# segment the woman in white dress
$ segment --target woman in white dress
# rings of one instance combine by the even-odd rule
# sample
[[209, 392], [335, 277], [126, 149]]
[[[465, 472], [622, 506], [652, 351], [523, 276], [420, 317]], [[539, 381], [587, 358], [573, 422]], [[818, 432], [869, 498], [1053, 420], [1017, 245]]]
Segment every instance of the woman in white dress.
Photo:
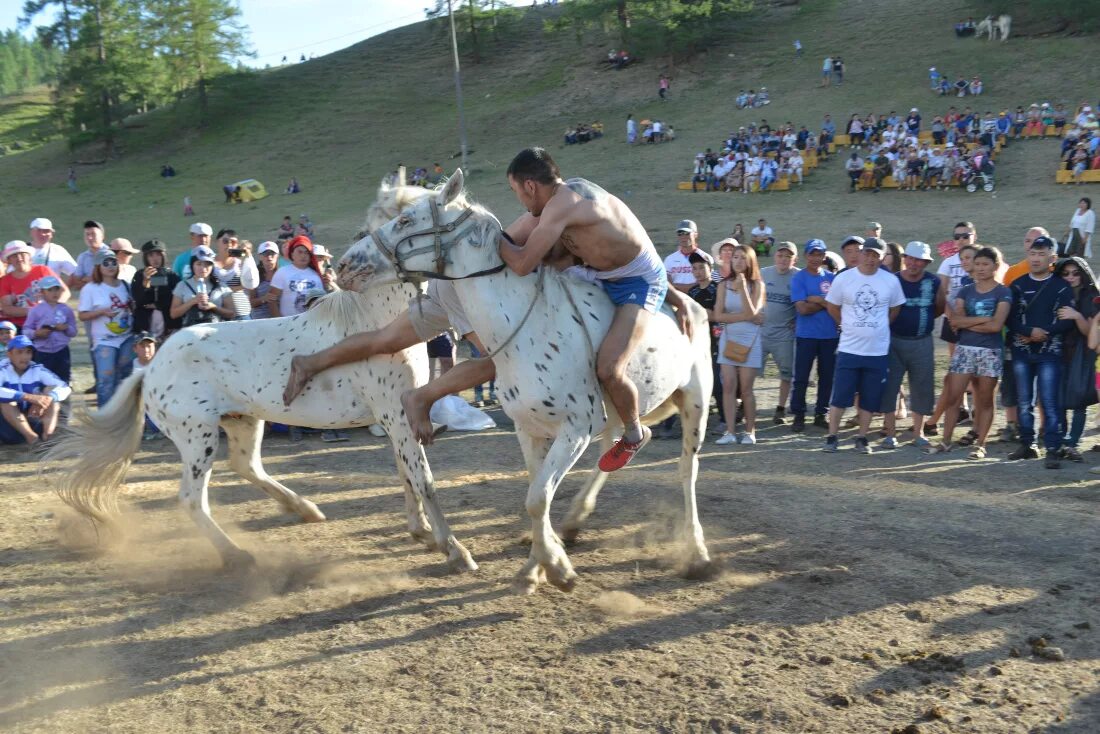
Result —
[[[744, 412], [745, 432], [734, 435], [734, 425], [729, 422], [727, 431], [715, 442], [722, 445], [735, 443], [755, 444], [756, 401], [753, 391], [756, 376], [763, 365], [760, 334], [765, 302], [765, 289], [755, 252], [750, 246], [737, 244], [730, 259], [732, 273], [719, 283], [714, 312], [714, 321], [723, 324], [717, 361], [720, 366], [723, 389], [722, 397], [725, 414], [728, 420], [736, 416], [736, 402], [740, 393]], [[727, 344], [732, 342], [749, 348], [745, 361], [738, 361], [726, 356]]]
[[1082, 256], [1086, 258], [1092, 258], [1091, 241], [1095, 228], [1095, 214], [1091, 207], [1091, 199], [1087, 197], [1081, 197], [1071, 220], [1065, 238], [1065, 256]]

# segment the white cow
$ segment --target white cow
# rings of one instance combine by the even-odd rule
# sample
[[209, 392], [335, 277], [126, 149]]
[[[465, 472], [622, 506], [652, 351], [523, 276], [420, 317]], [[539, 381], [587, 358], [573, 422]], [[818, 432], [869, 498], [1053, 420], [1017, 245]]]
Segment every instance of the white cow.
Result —
[[[443, 262], [442, 276], [450, 279], [471, 325], [493, 356], [502, 408], [514, 420], [530, 480], [526, 506], [533, 523], [531, 556], [517, 577], [518, 589], [531, 594], [543, 578], [565, 591], [574, 586], [576, 575], [561, 542], [550, 526], [549, 508], [559, 484], [596, 435], [603, 434], [606, 449], [619, 429], [617, 414], [604, 400], [595, 372], [595, 356], [612, 319], [614, 307], [601, 288], [545, 268], [524, 277], [503, 269], [498, 250], [501, 228], [495, 217], [482, 207], [468, 203], [462, 191], [463, 173], [458, 170], [439, 193], [416, 199], [398, 217], [352, 247], [337, 266], [342, 278], [367, 283], [392, 279], [396, 271], [431, 273]], [[690, 577], [708, 573], [710, 562], [697, 512], [694, 487], [713, 383], [706, 312], [691, 303], [695, 337], [690, 343], [667, 312], [653, 319], [627, 370], [639, 390], [640, 412], [649, 423], [665, 418], [679, 407], [683, 424], [683, 443], [679, 466], [685, 509], [683, 532], [687, 548], [686, 571]], [[592, 507], [605, 475], [596, 474], [575, 500], [565, 524], [567, 533], [575, 533]]]
[[[183, 467], [179, 499], [201, 531], [216, 545], [226, 565], [252, 564], [252, 557], [238, 547], [211, 517], [207, 496], [209, 479], [219, 443], [219, 425], [226, 432], [230, 468], [308, 523], [326, 519], [314, 503], [300, 497], [268, 475], [261, 464], [260, 451], [264, 420], [318, 428], [346, 428], [379, 422], [391, 438], [400, 479], [404, 487], [410, 532], [430, 547], [444, 552], [453, 570], [478, 569], [467, 550], [453, 536], [436, 501], [430, 467], [405, 418], [399, 395], [427, 380], [427, 356], [422, 346], [328, 371], [311, 382], [290, 408], [283, 405], [282, 393], [293, 354], [317, 352], [354, 333], [381, 328], [404, 311], [415, 290], [393, 278], [362, 293], [347, 291], [327, 295], [308, 311], [292, 317], [189, 327], [169, 338], [146, 370], [125, 380], [106, 407], [76, 419], [70, 432], [45, 459], [60, 468], [56, 481], [62, 499], [90, 518], [109, 523], [117, 513], [117, 495], [141, 438], [145, 411], [179, 450]], [[393, 216], [404, 200], [399, 191], [383, 185], [368, 215], [368, 229]]]

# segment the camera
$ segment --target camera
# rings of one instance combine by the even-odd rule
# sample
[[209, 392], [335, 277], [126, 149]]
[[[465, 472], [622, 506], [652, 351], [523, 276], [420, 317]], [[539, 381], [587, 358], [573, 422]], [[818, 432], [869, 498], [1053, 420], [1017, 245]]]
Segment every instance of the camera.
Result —
[[228, 248], [227, 252], [230, 257], [244, 257], [247, 253], [246, 249], [240, 248]]
[[157, 268], [156, 274], [150, 277], [149, 282], [149, 287], [163, 287], [168, 285], [168, 268]]

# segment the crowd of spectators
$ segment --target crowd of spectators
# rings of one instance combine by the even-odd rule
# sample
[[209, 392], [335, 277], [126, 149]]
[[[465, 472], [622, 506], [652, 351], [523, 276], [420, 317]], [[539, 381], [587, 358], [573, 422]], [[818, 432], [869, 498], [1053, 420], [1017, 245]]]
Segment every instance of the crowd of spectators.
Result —
[[[57, 426], [58, 413], [54, 404], [65, 401], [71, 393], [72, 371], [71, 341], [78, 335], [78, 323], [84, 323], [95, 382], [85, 393], [95, 394], [98, 405], [105, 405], [127, 375], [153, 358], [157, 346], [183, 327], [229, 320], [254, 320], [302, 313], [317, 295], [336, 289], [331, 252], [311, 240], [312, 224], [304, 214], [282, 245], [268, 239], [257, 247], [228, 227], [215, 233], [207, 223], [193, 222], [187, 231], [188, 241], [173, 260], [164, 241], [153, 238], [137, 248], [123, 236], [108, 240], [104, 223], [87, 219], [82, 230], [84, 249], [74, 258], [66, 247], [55, 241], [53, 221], [40, 216], [29, 223], [29, 241], [11, 240], [0, 253], [6, 268], [0, 282], [0, 442], [33, 444], [50, 438]], [[321, 434], [325, 441], [348, 440], [340, 432], [326, 431]], [[147, 423], [145, 439], [159, 438], [154, 425]], [[78, 300], [75, 310], [67, 304], [71, 296]], [[286, 216], [279, 234], [290, 225]]]
[[929, 68], [929, 77], [931, 90], [942, 96], [948, 96], [953, 95], [958, 97], [979, 96], [985, 91], [984, 83], [978, 75], [974, 75], [969, 80], [962, 74], [952, 83], [946, 71], [940, 71], [935, 66]]
[[804, 154], [808, 151], [816, 155], [826, 156], [829, 138], [823, 133], [820, 137], [803, 126], [796, 131], [791, 121], [774, 128], [764, 119], [759, 124], [751, 123], [732, 132], [722, 141], [718, 153], [710, 148], [695, 155], [691, 177], [693, 190], [749, 192], [758, 189], [765, 192], [781, 176], [787, 176], [792, 183], [803, 183], [805, 172]]
[[[872, 221], [863, 234], [844, 237], [838, 256], [818, 237], [805, 242], [777, 241], [768, 268], [759, 250], [733, 237], [723, 238], [708, 252], [698, 246], [698, 227], [689, 219], [677, 226], [678, 249], [665, 260], [670, 282], [700, 303], [710, 315], [719, 415], [717, 444], [755, 444], [759, 417], [752, 385], [769, 359], [777, 364], [781, 389], [771, 422], [804, 434], [810, 422], [823, 432], [823, 451], [836, 452], [840, 446], [838, 435], [845, 411], [854, 408], [855, 450], [867, 454], [909, 443], [931, 455], [963, 449], [970, 460], [984, 460], [998, 410], [995, 403], [999, 390], [1005, 426], [995, 436], [1016, 446], [1007, 457], [1011, 461], [1043, 458], [1047, 469], [1059, 469], [1063, 461], [1080, 462], [1086, 408], [1097, 402], [1097, 350], [1100, 346], [1100, 289], [1084, 257], [1058, 257], [1058, 245], [1044, 227], [1030, 227], [1023, 236], [1025, 258], [1009, 267], [998, 248], [980, 243], [974, 223], [962, 220], [936, 249], [917, 239], [902, 245], [884, 240], [882, 225]], [[937, 337], [947, 343], [950, 359], [938, 398], [934, 350]], [[884, 438], [873, 447], [869, 426], [875, 413], [884, 415]], [[809, 402], [810, 377], [816, 378], [816, 400]], [[910, 430], [899, 433], [897, 423], [911, 418]], [[1042, 406], [1041, 421], [1036, 419], [1035, 403]], [[964, 435], [955, 437], [962, 425], [970, 425]]]
[[1083, 183], [1083, 174], [1087, 171], [1100, 169], [1100, 124], [1092, 106], [1088, 104], [1081, 104], [1070, 121], [1063, 115], [1058, 130], [1063, 136], [1060, 151], [1061, 167], [1071, 172], [1074, 182]]

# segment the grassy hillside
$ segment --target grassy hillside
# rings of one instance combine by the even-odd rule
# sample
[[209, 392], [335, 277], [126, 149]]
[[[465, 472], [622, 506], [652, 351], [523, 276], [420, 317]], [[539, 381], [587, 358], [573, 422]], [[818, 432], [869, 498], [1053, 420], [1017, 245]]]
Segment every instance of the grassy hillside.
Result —
[[[817, 127], [827, 111], [840, 123], [853, 112], [904, 110], [916, 105], [930, 115], [954, 102], [933, 96], [925, 86], [931, 64], [952, 74], [981, 74], [987, 85], [982, 108], [998, 109], [1041, 100], [1078, 102], [1098, 88], [1100, 69], [1087, 62], [1096, 49], [1096, 37], [1013, 38], [1005, 44], [954, 38], [951, 23], [970, 12], [965, 1], [935, 0], [916, 4], [899, 0], [808, 0], [799, 7], [767, 8], [728, 27], [724, 43], [684, 65], [670, 67], [655, 58], [617, 73], [599, 63], [609, 41], [542, 34], [546, 9], [528, 10], [522, 25], [483, 64], [463, 68], [473, 193], [506, 220], [519, 213], [502, 174], [515, 150], [530, 143], [549, 146], [567, 175], [589, 176], [635, 207], [660, 246], [670, 246], [673, 223], [686, 215], [698, 220], [708, 242], [720, 238], [736, 223], [767, 216], [781, 237], [800, 240], [819, 235], [832, 242], [872, 218], [886, 223], [890, 238], [939, 241], [956, 219], [972, 218], [986, 241], [1016, 244], [1024, 227], [1037, 222], [1061, 231], [1081, 190], [1054, 186], [1055, 142], [1031, 142], [1010, 148], [1001, 159], [997, 198], [953, 192], [848, 195], [837, 161], [815, 172], [800, 191], [764, 195], [694, 195], [674, 191], [696, 151], [715, 144], [729, 130], [761, 117]], [[255, 241], [271, 236], [282, 215], [309, 212], [318, 226], [318, 239], [341, 251], [359, 224], [379, 178], [398, 163], [457, 165], [450, 157], [458, 149], [449, 45], [435, 26], [421, 22], [311, 62], [222, 81], [213, 91], [214, 121], [199, 133], [189, 104], [131, 119], [122, 136], [120, 160], [77, 166], [81, 194], [68, 194], [64, 184], [68, 165], [95, 155], [69, 152], [61, 141], [0, 161], [0, 225], [9, 237], [25, 236], [26, 223], [35, 215], [50, 216], [59, 228], [59, 242], [77, 245], [79, 222], [92, 216], [105, 222], [111, 236], [125, 235], [138, 242], [155, 235], [178, 247], [186, 240], [181, 198], [191, 195], [199, 217], [217, 227], [231, 225]], [[621, 140], [626, 113], [671, 120], [679, 139], [668, 145], [629, 148]], [[263, 180], [274, 195], [260, 202], [233, 207], [222, 204], [221, 185], [249, 176]], [[603, 119], [610, 133], [601, 141], [564, 149], [560, 134], [570, 121]], [[838, 51], [846, 57], [849, 75], [842, 88], [818, 87], [821, 57]], [[775, 101], [763, 111], [737, 111], [732, 100], [738, 89], [766, 85]], [[672, 99], [660, 103], [655, 94], [658, 73], [673, 74]], [[306, 193], [291, 197], [279, 194], [292, 174], [301, 180]], [[181, 174], [174, 180], [159, 179], [159, 166], [170, 161]], [[797, 37], [805, 44], [806, 58], [795, 61], [790, 43]]]

